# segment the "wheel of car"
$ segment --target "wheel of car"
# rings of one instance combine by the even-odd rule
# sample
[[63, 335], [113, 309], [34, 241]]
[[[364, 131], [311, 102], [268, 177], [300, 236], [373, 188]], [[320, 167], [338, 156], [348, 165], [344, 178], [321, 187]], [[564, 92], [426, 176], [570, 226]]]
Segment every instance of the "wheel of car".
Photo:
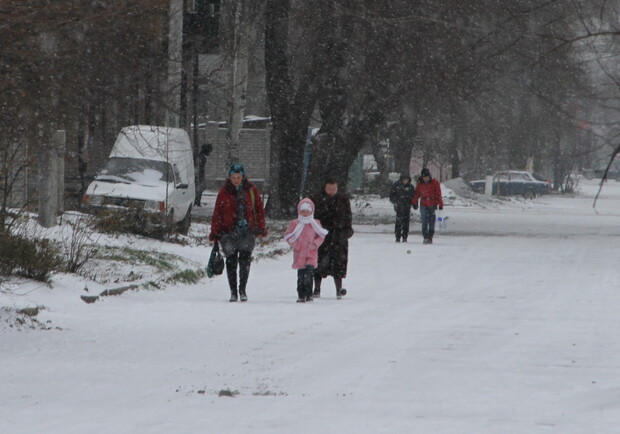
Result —
[[179, 224], [179, 232], [183, 235], [187, 235], [189, 231], [191, 224], [191, 216], [192, 206], [190, 205], [184, 218]]
[[525, 200], [526, 199], [531, 199], [535, 198], [535, 194], [534, 191], [530, 190], [526, 190], [524, 193]]

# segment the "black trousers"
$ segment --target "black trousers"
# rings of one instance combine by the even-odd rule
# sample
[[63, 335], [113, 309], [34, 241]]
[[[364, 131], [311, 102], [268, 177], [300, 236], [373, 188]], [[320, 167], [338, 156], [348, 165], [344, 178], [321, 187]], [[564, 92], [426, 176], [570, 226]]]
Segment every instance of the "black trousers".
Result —
[[313, 286], [314, 274], [315, 268], [311, 266], [307, 266], [304, 268], [298, 269], [297, 276], [297, 290], [299, 298], [307, 299], [313, 295]]
[[[255, 240], [253, 235], [249, 232], [237, 232], [224, 234], [220, 242], [221, 249], [226, 258], [226, 268], [229, 286], [232, 294], [237, 294], [237, 287], [240, 294], [245, 294], [251, 266], [252, 256]], [[237, 267], [238, 271], [239, 282], [237, 280]]]
[[395, 235], [396, 239], [407, 239], [409, 233], [410, 217], [410, 206], [405, 209], [396, 209], [395, 231]]
[[239, 293], [243, 294], [245, 293], [250, 271], [252, 257], [251, 256], [251, 252], [238, 251], [226, 257], [226, 268], [229, 286], [232, 294], [237, 294], [237, 267], [239, 268], [238, 272], [239, 276], [239, 286], [238, 284]]

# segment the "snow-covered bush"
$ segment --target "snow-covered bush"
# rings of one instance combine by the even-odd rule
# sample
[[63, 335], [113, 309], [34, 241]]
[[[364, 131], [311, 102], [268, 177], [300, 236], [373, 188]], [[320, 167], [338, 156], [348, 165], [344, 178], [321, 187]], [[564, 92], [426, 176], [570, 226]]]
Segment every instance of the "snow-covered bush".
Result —
[[59, 251], [57, 247], [47, 239], [29, 239], [20, 235], [16, 235], [5, 232], [0, 235], [0, 273], [8, 275], [18, 275], [40, 281], [47, 282], [52, 272], [61, 268], [63, 261]]

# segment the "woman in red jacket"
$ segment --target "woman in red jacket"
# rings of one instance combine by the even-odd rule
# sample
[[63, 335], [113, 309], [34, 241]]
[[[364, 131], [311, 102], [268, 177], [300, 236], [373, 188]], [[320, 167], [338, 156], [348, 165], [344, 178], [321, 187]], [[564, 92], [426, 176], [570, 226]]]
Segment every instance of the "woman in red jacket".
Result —
[[[229, 169], [228, 178], [218, 194], [213, 214], [209, 239], [215, 242], [220, 242], [220, 247], [226, 259], [226, 270], [231, 293], [230, 302], [236, 302], [239, 296], [241, 301], [247, 301], [246, 289], [255, 241], [255, 236], [263, 236], [267, 235], [263, 205], [259, 190], [245, 178], [244, 167], [240, 164], [233, 164]], [[239, 283], [237, 288], [237, 265], [239, 265]]]
[[424, 239], [423, 244], [432, 244], [436, 217], [435, 212], [436, 209], [443, 210], [443, 202], [440, 184], [438, 180], [431, 178], [430, 172], [428, 168], [423, 168], [419, 177], [412, 202], [414, 210], [418, 210], [418, 200], [420, 203], [420, 211], [422, 223], [422, 231]]

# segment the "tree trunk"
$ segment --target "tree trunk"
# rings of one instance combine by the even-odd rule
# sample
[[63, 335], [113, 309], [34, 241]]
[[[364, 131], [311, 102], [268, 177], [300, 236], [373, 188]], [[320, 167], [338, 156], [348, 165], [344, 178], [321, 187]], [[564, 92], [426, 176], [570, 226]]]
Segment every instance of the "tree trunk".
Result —
[[170, 4], [169, 17], [168, 50], [168, 74], [167, 93], [169, 100], [166, 116], [166, 126], [173, 127], [180, 127], [181, 92], [182, 70], [182, 47], [183, 25], [183, 0], [171, 0]]
[[405, 173], [410, 173], [410, 166], [412, 153], [414, 144], [414, 140], [417, 134], [417, 122], [418, 118], [416, 113], [412, 107], [404, 106], [396, 128], [395, 140], [391, 140], [391, 148], [393, 152], [395, 161], [395, 171], [400, 174]]
[[58, 206], [58, 152], [50, 142], [48, 137], [45, 144], [40, 147], [39, 160], [38, 208], [38, 221], [41, 226], [48, 228], [55, 226], [57, 222]]
[[270, 217], [277, 218], [287, 218], [296, 215], [296, 206], [300, 196], [301, 182], [303, 171], [303, 154], [309, 117], [299, 113], [296, 119], [290, 120], [288, 125], [279, 125], [273, 124], [273, 129], [271, 137], [270, 168], [270, 185], [267, 211]]
[[230, 28], [230, 43], [227, 55], [229, 59], [228, 76], [228, 87], [229, 91], [228, 102], [228, 125], [226, 139], [228, 151], [228, 163], [240, 162], [239, 139], [245, 113], [246, 97], [248, 82], [248, 66], [249, 42], [251, 27], [246, 16], [248, 7], [242, 2], [237, 2], [230, 12], [232, 21]]
[[[341, 131], [335, 134], [325, 133], [318, 135], [319, 139], [315, 143], [307, 183], [309, 193], [319, 191], [326, 177], [335, 177], [339, 182], [341, 189], [345, 190], [349, 181], [348, 176], [350, 168], [358, 154], [369, 140], [372, 134], [384, 120], [384, 112], [377, 110], [361, 112], [357, 117], [341, 127]], [[344, 119], [340, 120], [344, 124]]]
[[320, 65], [321, 60], [312, 55], [308, 70], [302, 74], [296, 90], [290, 72], [288, 54], [290, 0], [268, 0], [266, 6], [265, 51], [266, 86], [272, 121], [270, 179], [269, 200], [267, 206], [267, 214], [273, 218], [282, 218], [296, 215], [296, 206], [300, 193], [300, 186], [303, 173], [303, 154], [310, 117], [317, 100], [316, 83], [321, 70]]

